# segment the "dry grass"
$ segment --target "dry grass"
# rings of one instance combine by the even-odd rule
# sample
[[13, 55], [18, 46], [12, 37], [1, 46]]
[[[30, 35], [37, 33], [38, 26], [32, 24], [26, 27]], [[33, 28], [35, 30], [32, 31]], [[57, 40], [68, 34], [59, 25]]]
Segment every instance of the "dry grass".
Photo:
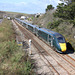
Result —
[[1, 31], [0, 36], [1, 39], [2, 37], [3, 39], [4, 35]]

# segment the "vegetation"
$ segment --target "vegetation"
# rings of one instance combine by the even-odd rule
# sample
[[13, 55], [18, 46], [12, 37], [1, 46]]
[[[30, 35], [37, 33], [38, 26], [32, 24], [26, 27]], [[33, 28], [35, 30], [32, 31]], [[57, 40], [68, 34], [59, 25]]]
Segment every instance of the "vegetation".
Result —
[[63, 23], [63, 20], [55, 20], [57, 21], [54, 20], [53, 22], [49, 22], [47, 25], [47, 28], [52, 29], [57, 28], [62, 21]]
[[62, 18], [66, 20], [69, 20], [71, 24], [72, 23], [73, 23], [75, 27], [75, 1], [73, 0], [65, 0], [68, 2], [66, 4], [64, 3], [59, 4], [57, 7], [57, 9], [55, 13], [54, 14], [55, 18], [57, 15], [57, 17]]
[[50, 10], [54, 9], [54, 8], [51, 4], [47, 6], [46, 11], [46, 12]]
[[0, 25], [0, 75], [33, 75], [32, 66], [31, 61], [27, 54], [28, 53], [24, 53], [26, 52], [24, 51], [20, 48], [18, 47], [15, 41], [15, 34], [13, 33], [15, 33], [13, 29], [11, 21], [9, 20], [4, 19], [4, 20]]

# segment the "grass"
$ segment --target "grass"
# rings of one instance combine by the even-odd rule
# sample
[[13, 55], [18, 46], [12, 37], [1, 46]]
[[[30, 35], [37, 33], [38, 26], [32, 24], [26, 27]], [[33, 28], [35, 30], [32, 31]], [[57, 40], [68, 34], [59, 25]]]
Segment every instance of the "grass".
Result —
[[[14, 32], [12, 28], [12, 23], [9, 21], [7, 21], [6, 18], [2, 24], [1, 22], [0, 29], [0, 40], [1, 38], [0, 42], [6, 41], [9, 40], [8, 38], [12, 39], [10, 40], [14, 39], [14, 35], [13, 37], [14, 33]], [[1, 35], [2, 35], [2, 36], [1, 37]]]
[[32, 68], [33, 68], [32, 64], [31, 63], [31, 59], [29, 58], [27, 53], [20, 48], [18, 46], [15, 41], [15, 37], [14, 33], [15, 33], [13, 29], [12, 24], [10, 20], [4, 19], [4, 20], [0, 25], [0, 75], [34, 75]]

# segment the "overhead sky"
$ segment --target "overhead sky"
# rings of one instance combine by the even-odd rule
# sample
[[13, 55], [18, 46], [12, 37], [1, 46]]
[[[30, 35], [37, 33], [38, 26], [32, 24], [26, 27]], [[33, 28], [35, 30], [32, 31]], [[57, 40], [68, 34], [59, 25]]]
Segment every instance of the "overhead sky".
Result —
[[56, 9], [56, 7], [58, 4], [59, 2], [60, 4], [60, 0], [0, 0], [0, 11], [7, 11], [18, 12], [31, 14], [38, 13], [44, 13], [47, 6], [47, 5], [52, 4]]

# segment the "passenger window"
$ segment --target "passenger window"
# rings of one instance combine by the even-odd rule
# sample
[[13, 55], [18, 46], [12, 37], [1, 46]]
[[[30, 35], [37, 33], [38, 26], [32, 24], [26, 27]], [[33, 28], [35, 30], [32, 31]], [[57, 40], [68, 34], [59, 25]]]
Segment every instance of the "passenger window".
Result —
[[50, 34], [49, 37], [50, 38], [51, 38]]

